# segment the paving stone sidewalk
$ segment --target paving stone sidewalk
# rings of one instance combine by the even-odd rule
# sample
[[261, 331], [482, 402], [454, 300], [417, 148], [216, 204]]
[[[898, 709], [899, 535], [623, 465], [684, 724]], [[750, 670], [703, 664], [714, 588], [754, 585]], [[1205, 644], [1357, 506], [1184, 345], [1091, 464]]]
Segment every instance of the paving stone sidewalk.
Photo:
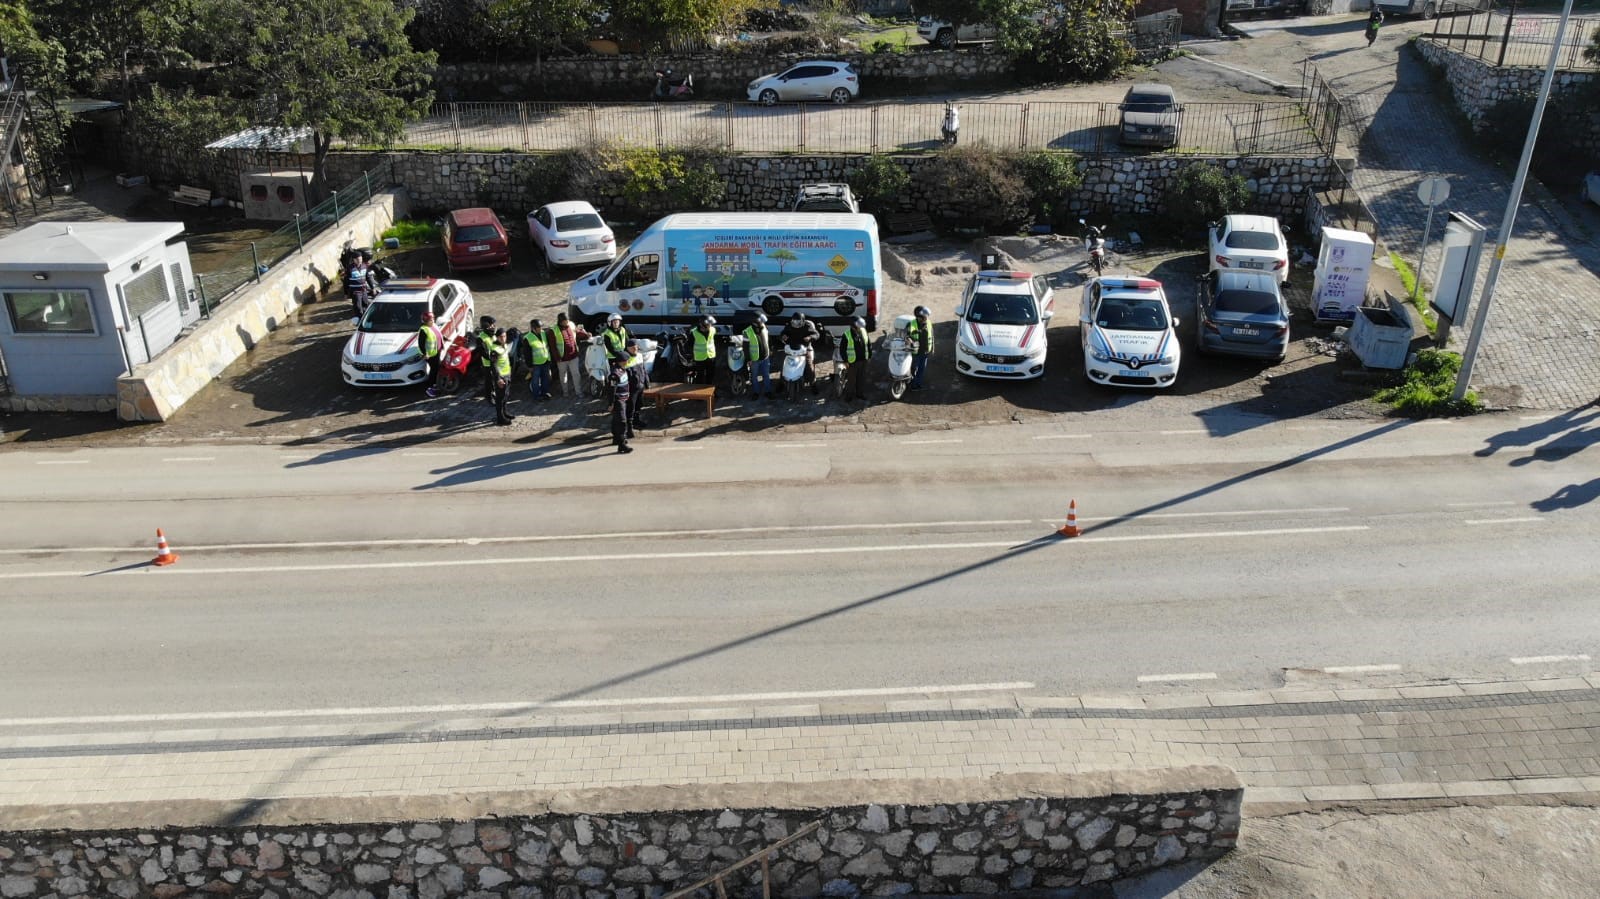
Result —
[[1262, 803], [1600, 792], [1600, 676], [1522, 682], [1328, 691], [1301, 690], [1171, 696], [1046, 698], [1019, 696], [858, 704], [552, 715], [453, 722], [418, 729], [378, 724], [197, 731], [0, 737], [0, 828], [10, 807], [70, 806], [156, 800], [260, 800], [328, 797], [407, 796], [713, 782], [968, 777], [1015, 772], [1073, 772], [1220, 763], [1236, 769], [1247, 788], [1247, 802]]
[[[1371, 53], [1340, 48], [1312, 55], [1312, 62], [1366, 127], [1358, 148], [1354, 185], [1380, 223], [1380, 240], [1415, 267], [1427, 211], [1416, 196], [1416, 186], [1425, 176], [1448, 176], [1452, 195], [1435, 218], [1430, 250], [1436, 261], [1446, 211], [1464, 212], [1486, 227], [1491, 251], [1509, 197], [1512, 174], [1493, 165], [1461, 130], [1446, 87], [1405, 42], [1408, 32], [1385, 36]], [[1595, 401], [1600, 393], [1600, 249], [1573, 226], [1555, 200], [1535, 182], [1529, 182], [1500, 276], [1474, 380], [1496, 403], [1545, 409], [1569, 409]], [[1452, 348], [1463, 349], [1468, 330], [1464, 321], [1451, 337]], [[1480, 289], [1491, 259], [1486, 250], [1480, 270]]]

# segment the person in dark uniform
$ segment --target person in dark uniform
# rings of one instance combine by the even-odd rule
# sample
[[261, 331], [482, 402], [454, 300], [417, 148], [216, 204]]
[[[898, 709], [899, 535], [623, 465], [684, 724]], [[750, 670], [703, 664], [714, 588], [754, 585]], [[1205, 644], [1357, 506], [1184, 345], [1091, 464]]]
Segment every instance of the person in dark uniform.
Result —
[[627, 437], [632, 438], [636, 429], [643, 430], [640, 413], [645, 390], [650, 386], [649, 374], [640, 355], [637, 339], [630, 338], [627, 343], [628, 358], [625, 370], [629, 380], [630, 393], [629, 402]]
[[476, 375], [483, 378], [483, 397], [487, 400], [493, 400], [493, 383], [494, 379], [492, 369], [495, 341], [495, 317], [485, 315], [480, 318], [480, 326], [475, 336], [473, 358], [469, 364]]
[[618, 454], [632, 453], [632, 448], [628, 445], [629, 425], [628, 417], [630, 405], [631, 385], [624, 362], [619, 359], [612, 362], [610, 374], [612, 397], [611, 410], [611, 428], [614, 445]]

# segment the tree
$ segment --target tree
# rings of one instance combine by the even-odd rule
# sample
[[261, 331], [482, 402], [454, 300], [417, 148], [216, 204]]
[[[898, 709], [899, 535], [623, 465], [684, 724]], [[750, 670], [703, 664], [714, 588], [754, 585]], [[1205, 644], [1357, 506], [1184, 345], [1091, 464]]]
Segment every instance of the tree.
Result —
[[786, 263], [798, 260], [798, 256], [788, 249], [780, 248], [766, 254], [768, 258], [777, 262], [779, 266], [779, 275], [781, 276], [784, 272]]
[[610, 24], [621, 37], [638, 40], [649, 46], [659, 47], [675, 39], [699, 41], [719, 32], [730, 30], [740, 24], [749, 10], [766, 4], [763, 0], [612, 0]]
[[1134, 61], [1134, 52], [1124, 36], [1132, 11], [1132, 0], [1061, 0], [1053, 9], [1052, 19], [1033, 37], [1033, 52], [1018, 54], [1018, 74], [1028, 79], [1045, 82], [1106, 80]]
[[235, 96], [252, 99], [255, 123], [286, 130], [311, 128], [314, 148], [313, 179], [320, 186], [326, 179], [325, 160], [335, 138], [387, 144], [402, 135], [406, 123], [425, 114], [433, 99], [429, 84], [436, 54], [412, 50], [404, 29], [414, 11], [400, 8], [391, 0], [198, 0], [206, 4], [210, 32], [218, 42], [218, 61], [225, 64], [220, 76]]
[[533, 50], [536, 70], [542, 66], [542, 57], [547, 51], [558, 49], [572, 39], [585, 35], [600, 12], [598, 4], [592, 0], [495, 0], [490, 9], [491, 18], [501, 24], [526, 47]]
[[955, 26], [979, 24], [993, 25], [996, 31], [995, 43], [1001, 51], [1013, 55], [1020, 55], [1027, 52], [1035, 45], [1041, 22], [1046, 18], [1044, 0], [916, 0], [914, 6], [917, 13]]
[[134, 65], [168, 62], [187, 57], [183, 47], [194, 20], [194, 0], [96, 0], [92, 4], [78, 0], [32, 0], [32, 5], [45, 32], [57, 36], [68, 50], [67, 63], [78, 89], [88, 89], [98, 73], [112, 69], [118, 72], [121, 96], [125, 104], [132, 98], [131, 70]]
[[30, 141], [34, 157], [45, 171], [41, 173], [47, 182], [56, 183], [63, 165], [68, 120], [53, 108], [56, 100], [66, 94], [66, 52], [61, 42], [53, 38], [42, 37], [35, 18], [26, 4], [18, 0], [0, 0], [0, 55], [7, 58], [13, 77], [20, 76], [26, 89], [37, 94], [42, 103], [28, 103], [29, 114], [25, 140]]

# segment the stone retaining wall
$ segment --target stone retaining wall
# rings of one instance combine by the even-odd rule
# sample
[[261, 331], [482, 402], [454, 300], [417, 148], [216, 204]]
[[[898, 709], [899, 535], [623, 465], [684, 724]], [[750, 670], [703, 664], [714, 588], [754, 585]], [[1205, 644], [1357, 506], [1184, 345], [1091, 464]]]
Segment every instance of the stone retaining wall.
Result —
[[307, 242], [303, 251], [290, 255], [265, 275], [260, 282], [237, 293], [166, 350], [117, 381], [117, 416], [124, 421], [163, 421], [271, 331], [276, 330], [303, 303], [311, 300], [337, 279], [339, 253], [345, 241], [352, 240], [358, 245], [374, 245], [377, 235], [409, 212], [409, 200], [404, 190], [393, 190], [375, 195], [370, 202], [346, 214], [340, 223]]
[[[665, 67], [693, 75], [697, 99], [746, 100], [746, 84], [761, 75], [778, 72], [800, 60], [817, 56], [727, 51], [716, 53], [675, 56], [582, 56], [549, 58], [539, 66], [526, 62], [439, 65], [434, 74], [435, 95], [442, 101], [493, 100], [647, 100], [654, 85], [654, 71]], [[946, 51], [916, 47], [914, 52], [825, 56], [854, 63], [861, 77], [862, 97], [919, 94], [948, 90], [1006, 86], [1013, 83], [1012, 60], [1004, 54], [966, 50]]]
[[[1214, 859], [1233, 849], [1237, 841], [1242, 790], [1231, 772], [1220, 767], [1079, 775], [1010, 775], [979, 781], [909, 781], [727, 785], [594, 791], [582, 796], [539, 797], [539, 812], [488, 817], [360, 823], [205, 826], [100, 830], [83, 828], [0, 832], [0, 896], [24, 897], [332, 896], [369, 899], [474, 896], [642, 899], [687, 886], [820, 821], [821, 827], [781, 848], [770, 861], [773, 893], [783, 897], [980, 893], [1030, 889], [1061, 889], [1103, 882], [1176, 862]], [[759, 864], [734, 875], [728, 886], [738, 895], [759, 884]]]
[[[1457, 107], [1464, 114], [1475, 129], [1480, 129], [1489, 110], [1502, 101], [1535, 95], [1541, 85], [1544, 72], [1542, 67], [1516, 66], [1497, 66], [1451, 49], [1437, 39], [1420, 38], [1413, 43], [1423, 59], [1442, 70], [1449, 85]], [[1578, 89], [1594, 80], [1595, 72], [1557, 71], [1552, 88], [1552, 98]]]
[[[1208, 158], [1153, 155], [1080, 159], [1084, 185], [1064, 198], [1069, 215], [1143, 215], [1160, 213], [1168, 183], [1188, 166], [1209, 162], [1246, 177], [1257, 199], [1257, 211], [1286, 218], [1300, 216], [1311, 192], [1327, 189], [1339, 175], [1335, 166], [1325, 158], [1258, 157]], [[508, 225], [518, 225], [529, 210], [552, 199], [540, 185], [522, 184], [518, 166], [525, 154], [403, 152], [393, 154], [396, 176], [406, 186], [415, 209], [433, 213], [464, 206], [489, 205], [501, 210]], [[722, 156], [713, 162], [727, 185], [726, 211], [750, 211], [783, 208], [802, 183], [843, 180], [866, 159], [861, 156], [786, 156]], [[911, 186], [900, 199], [900, 211], [925, 212], [937, 220], [962, 221], [967, 211], [919, 175], [936, 155], [908, 155], [892, 157], [912, 175]], [[329, 157], [329, 175], [338, 184], [384, 161], [376, 154], [335, 154]], [[612, 216], [624, 207], [618, 189], [584, 197]]]

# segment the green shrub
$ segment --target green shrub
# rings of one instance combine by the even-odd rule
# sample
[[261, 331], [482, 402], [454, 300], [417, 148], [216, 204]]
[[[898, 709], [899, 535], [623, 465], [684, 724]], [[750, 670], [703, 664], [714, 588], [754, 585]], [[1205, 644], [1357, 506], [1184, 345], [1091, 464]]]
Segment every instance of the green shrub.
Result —
[[868, 157], [860, 167], [847, 172], [846, 180], [865, 211], [878, 213], [892, 211], [898, 208], [900, 197], [910, 188], [911, 178], [907, 170], [889, 156], [878, 154]]
[[531, 155], [519, 160], [514, 169], [514, 176], [526, 206], [533, 208], [586, 195], [592, 179], [585, 179], [587, 166], [579, 152], [571, 150]]
[[649, 149], [627, 149], [609, 148], [601, 153], [600, 170], [620, 180], [619, 191], [630, 207], [647, 214], [687, 209], [710, 209], [722, 204], [727, 186], [709, 159], [675, 150], [662, 152]]
[[1082, 174], [1075, 154], [1061, 151], [1034, 151], [1019, 154], [1017, 162], [1024, 185], [1029, 194], [1028, 206], [1034, 221], [1058, 226], [1066, 222], [1066, 195], [1082, 186]]
[[998, 151], [984, 144], [972, 144], [943, 151], [923, 170], [928, 194], [942, 198], [946, 205], [964, 210], [960, 225], [977, 227], [987, 232], [1013, 231], [1029, 222], [1031, 194], [1018, 164], [1017, 154]]
[[438, 241], [439, 228], [427, 219], [405, 219], [396, 222], [381, 234], [381, 238], [397, 238], [402, 247], [429, 245]]
[[1133, 8], [1132, 0], [1062, 0], [1056, 7], [1051, 24], [1038, 29], [1031, 37], [1031, 48], [1018, 48], [1016, 70], [1019, 77], [1026, 82], [1105, 81], [1135, 61], [1135, 52], [1124, 36]]
[[1462, 401], [1451, 400], [1451, 396], [1462, 361], [1458, 354], [1438, 350], [1426, 349], [1419, 352], [1412, 364], [1405, 369], [1403, 382], [1399, 385], [1381, 390], [1374, 396], [1377, 400], [1388, 404], [1398, 412], [1417, 417], [1427, 417], [1468, 414], [1478, 411], [1482, 404], [1475, 393], [1468, 391]]
[[1192, 238], [1204, 231], [1208, 223], [1231, 213], [1239, 212], [1251, 205], [1252, 198], [1246, 179], [1239, 175], [1229, 175], [1216, 165], [1209, 163], [1198, 163], [1184, 168], [1168, 187], [1165, 199], [1165, 223], [1176, 237]]

